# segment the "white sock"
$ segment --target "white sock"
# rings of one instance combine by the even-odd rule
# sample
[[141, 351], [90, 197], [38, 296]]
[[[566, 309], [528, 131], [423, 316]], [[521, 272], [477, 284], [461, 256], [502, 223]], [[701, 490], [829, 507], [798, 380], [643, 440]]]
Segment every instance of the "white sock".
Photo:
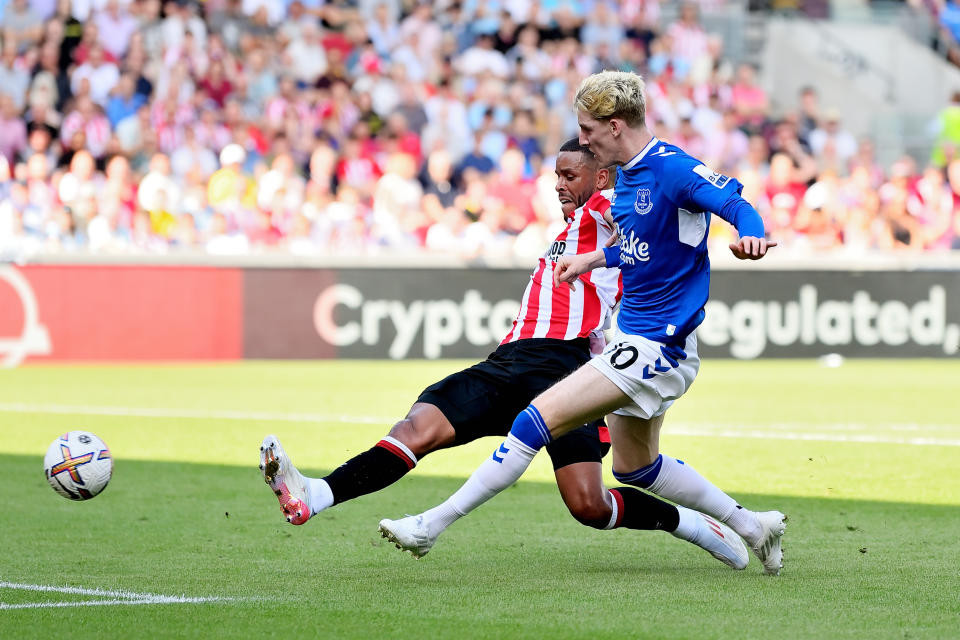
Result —
[[693, 540], [700, 526], [700, 517], [697, 512], [677, 504], [679, 515], [679, 523], [677, 527], [671, 534], [678, 538], [688, 541]]
[[725, 522], [729, 526], [751, 545], [755, 544], [761, 535], [762, 531], [756, 513], [739, 505], [737, 505], [733, 512]]
[[308, 490], [311, 514], [314, 515], [332, 506], [334, 502], [334, 498], [331, 488], [325, 480], [312, 478], [305, 478]]
[[685, 507], [708, 514], [727, 524], [742, 537], [752, 544], [760, 534], [760, 528], [755, 513], [743, 508], [731, 497], [707, 480], [689, 465], [662, 453], [661, 468], [657, 477], [648, 490], [653, 493]]
[[429, 524], [431, 533], [437, 535], [458, 519], [465, 515], [517, 481], [527, 469], [537, 452], [521, 442], [511, 434], [506, 439], [491, 457], [487, 458], [458, 490], [443, 503], [423, 513], [424, 518]]

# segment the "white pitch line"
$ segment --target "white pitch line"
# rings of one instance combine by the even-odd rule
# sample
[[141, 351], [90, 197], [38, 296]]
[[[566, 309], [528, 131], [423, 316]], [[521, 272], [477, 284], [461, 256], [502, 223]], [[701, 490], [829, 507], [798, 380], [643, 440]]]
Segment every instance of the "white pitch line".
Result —
[[151, 593], [143, 593], [120, 590], [88, 589], [88, 588], [17, 583], [0, 581], [0, 589], [6, 589], [36, 592], [48, 592], [87, 596], [98, 596], [102, 598], [98, 600], [65, 601], [55, 602], [0, 603], [0, 610], [13, 609], [56, 608], [69, 607], [156, 604], [185, 604], [238, 601], [242, 599], [230, 597], [203, 597], [169, 596]]
[[[928, 430], [960, 431], [960, 425], [880, 424], [856, 423], [815, 424], [769, 424], [769, 431], [726, 425], [702, 426], [680, 423], [670, 423], [665, 426], [664, 434], [685, 436], [865, 443], [922, 446], [960, 446], [960, 439], [921, 437], [902, 437], [856, 433], [838, 433], [834, 432], [895, 431], [922, 432]], [[375, 416], [330, 414], [172, 408], [161, 408], [15, 403], [0, 403], [0, 413], [27, 413], [197, 419], [218, 419], [248, 421], [366, 424], [392, 425], [393, 419]], [[815, 432], [799, 431], [803, 429], [815, 429]]]
[[0, 589], [11, 589], [27, 591], [63, 593], [68, 594], [114, 598], [135, 599], [150, 599], [178, 597], [144, 592], [135, 592], [123, 590], [107, 590], [96, 588], [86, 588], [78, 587], [45, 585], [0, 581]]
[[0, 602], [0, 610], [55, 608], [93, 606], [140, 605], [194, 603], [206, 603], [236, 601], [232, 598], [218, 597], [200, 597], [194, 598], [162, 597], [160, 598], [93, 600], [66, 602], [33, 602], [12, 604]]

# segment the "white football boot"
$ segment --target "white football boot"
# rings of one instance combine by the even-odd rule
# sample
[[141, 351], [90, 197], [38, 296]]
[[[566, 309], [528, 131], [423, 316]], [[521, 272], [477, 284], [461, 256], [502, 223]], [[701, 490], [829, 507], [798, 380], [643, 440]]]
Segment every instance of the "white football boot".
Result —
[[420, 558], [427, 554], [435, 543], [439, 534], [431, 535], [428, 524], [423, 515], [408, 516], [398, 520], [383, 519], [379, 522], [379, 530], [382, 537], [394, 543], [397, 548], [403, 551], [408, 551], [416, 558]]
[[689, 541], [706, 550], [714, 557], [733, 569], [742, 570], [749, 564], [749, 553], [743, 541], [739, 535], [727, 526], [701, 513], [697, 513], [697, 530]]
[[778, 575], [783, 566], [782, 536], [784, 536], [787, 516], [778, 511], [769, 511], [756, 513], [761, 529], [761, 534], [757, 541], [750, 546], [763, 565], [765, 573], [769, 575]]
[[311, 516], [309, 488], [305, 478], [294, 466], [285, 452], [276, 436], [269, 435], [263, 441], [260, 451], [260, 469], [266, 482], [278, 498], [287, 522], [296, 525], [301, 525], [307, 522]]

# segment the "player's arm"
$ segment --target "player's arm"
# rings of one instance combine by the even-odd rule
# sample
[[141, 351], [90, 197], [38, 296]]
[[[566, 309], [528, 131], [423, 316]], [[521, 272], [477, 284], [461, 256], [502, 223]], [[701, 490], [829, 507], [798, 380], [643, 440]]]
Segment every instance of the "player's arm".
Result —
[[676, 170], [666, 173], [672, 178], [665, 181], [665, 187], [672, 192], [671, 196], [681, 206], [697, 211], [709, 211], [715, 213], [735, 227], [740, 239], [728, 246], [737, 259], [761, 259], [766, 253], [768, 248], [776, 246], [777, 242], [766, 240], [763, 221], [757, 210], [739, 194], [743, 186], [736, 180], [712, 171], [695, 159], [687, 157], [678, 159]]
[[[564, 255], [559, 258], [553, 270], [553, 279], [555, 288], [565, 281], [572, 289], [576, 289], [574, 283], [579, 276], [600, 267], [611, 267], [619, 265], [619, 247], [612, 247], [581, 254], [569, 255]], [[616, 263], [612, 264], [608, 259], [608, 253], [616, 255]]]
[[740, 237], [738, 241], [730, 244], [729, 247], [734, 256], [742, 260], [747, 259], [756, 260], [765, 256], [768, 248], [776, 246], [778, 242], [766, 240], [762, 218], [753, 206], [738, 193], [729, 199], [720, 209], [716, 210], [717, 215], [731, 223], [737, 230]]

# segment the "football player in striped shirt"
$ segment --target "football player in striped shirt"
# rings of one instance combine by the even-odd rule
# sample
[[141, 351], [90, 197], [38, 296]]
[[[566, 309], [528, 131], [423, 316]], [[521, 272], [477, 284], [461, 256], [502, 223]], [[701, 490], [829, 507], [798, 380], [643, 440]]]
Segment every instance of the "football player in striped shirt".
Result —
[[[265, 480], [278, 497], [287, 521], [299, 525], [336, 504], [383, 489], [403, 477], [426, 455], [438, 449], [464, 444], [483, 436], [507, 434], [514, 417], [540, 393], [591, 359], [590, 341], [608, 325], [612, 308], [620, 298], [620, 270], [599, 269], [583, 274], [576, 288], [555, 284], [553, 270], [562, 256], [585, 255], [602, 250], [614, 233], [605, 216], [609, 208], [609, 170], [600, 166], [590, 151], [573, 138], [561, 147], [556, 162], [557, 192], [568, 224], [537, 263], [524, 294], [521, 308], [510, 332], [487, 360], [446, 378], [425, 389], [408, 413], [378, 444], [348, 461], [323, 478], [306, 478], [297, 471], [275, 436], [266, 436], [261, 448], [261, 468]], [[607, 427], [597, 418], [546, 445], [562, 499], [576, 520], [597, 529], [625, 528], [668, 531], [703, 548], [728, 565], [739, 569], [746, 565], [749, 555], [740, 538], [726, 527], [690, 509], [669, 504], [631, 486], [608, 490], [603, 486], [601, 460], [610, 448]]]
[[786, 517], [778, 511], [757, 513], [744, 508], [685, 463], [659, 452], [659, 435], [665, 411], [691, 386], [699, 367], [695, 328], [702, 322], [709, 289], [708, 233], [711, 211], [735, 226], [741, 238], [729, 248], [738, 259], [760, 259], [775, 242], [766, 241], [763, 223], [755, 209], [740, 196], [741, 185], [734, 179], [715, 173], [677, 147], [658, 140], [645, 126], [644, 81], [635, 73], [607, 71], [587, 77], [575, 97], [581, 142], [587, 145], [601, 164], [619, 164], [611, 212], [619, 231], [618, 246], [560, 257], [553, 271], [554, 285], [583, 287], [583, 276], [593, 270], [620, 266], [624, 287], [615, 339], [604, 352], [539, 396], [517, 416], [505, 441], [446, 502], [419, 515], [381, 522], [381, 532], [402, 548], [424, 554], [449, 525], [518, 480], [539, 450], [583, 423], [607, 415], [613, 446], [613, 469], [615, 478], [709, 515], [727, 524], [748, 542], [768, 574], [778, 574], [782, 566], [782, 540]]

